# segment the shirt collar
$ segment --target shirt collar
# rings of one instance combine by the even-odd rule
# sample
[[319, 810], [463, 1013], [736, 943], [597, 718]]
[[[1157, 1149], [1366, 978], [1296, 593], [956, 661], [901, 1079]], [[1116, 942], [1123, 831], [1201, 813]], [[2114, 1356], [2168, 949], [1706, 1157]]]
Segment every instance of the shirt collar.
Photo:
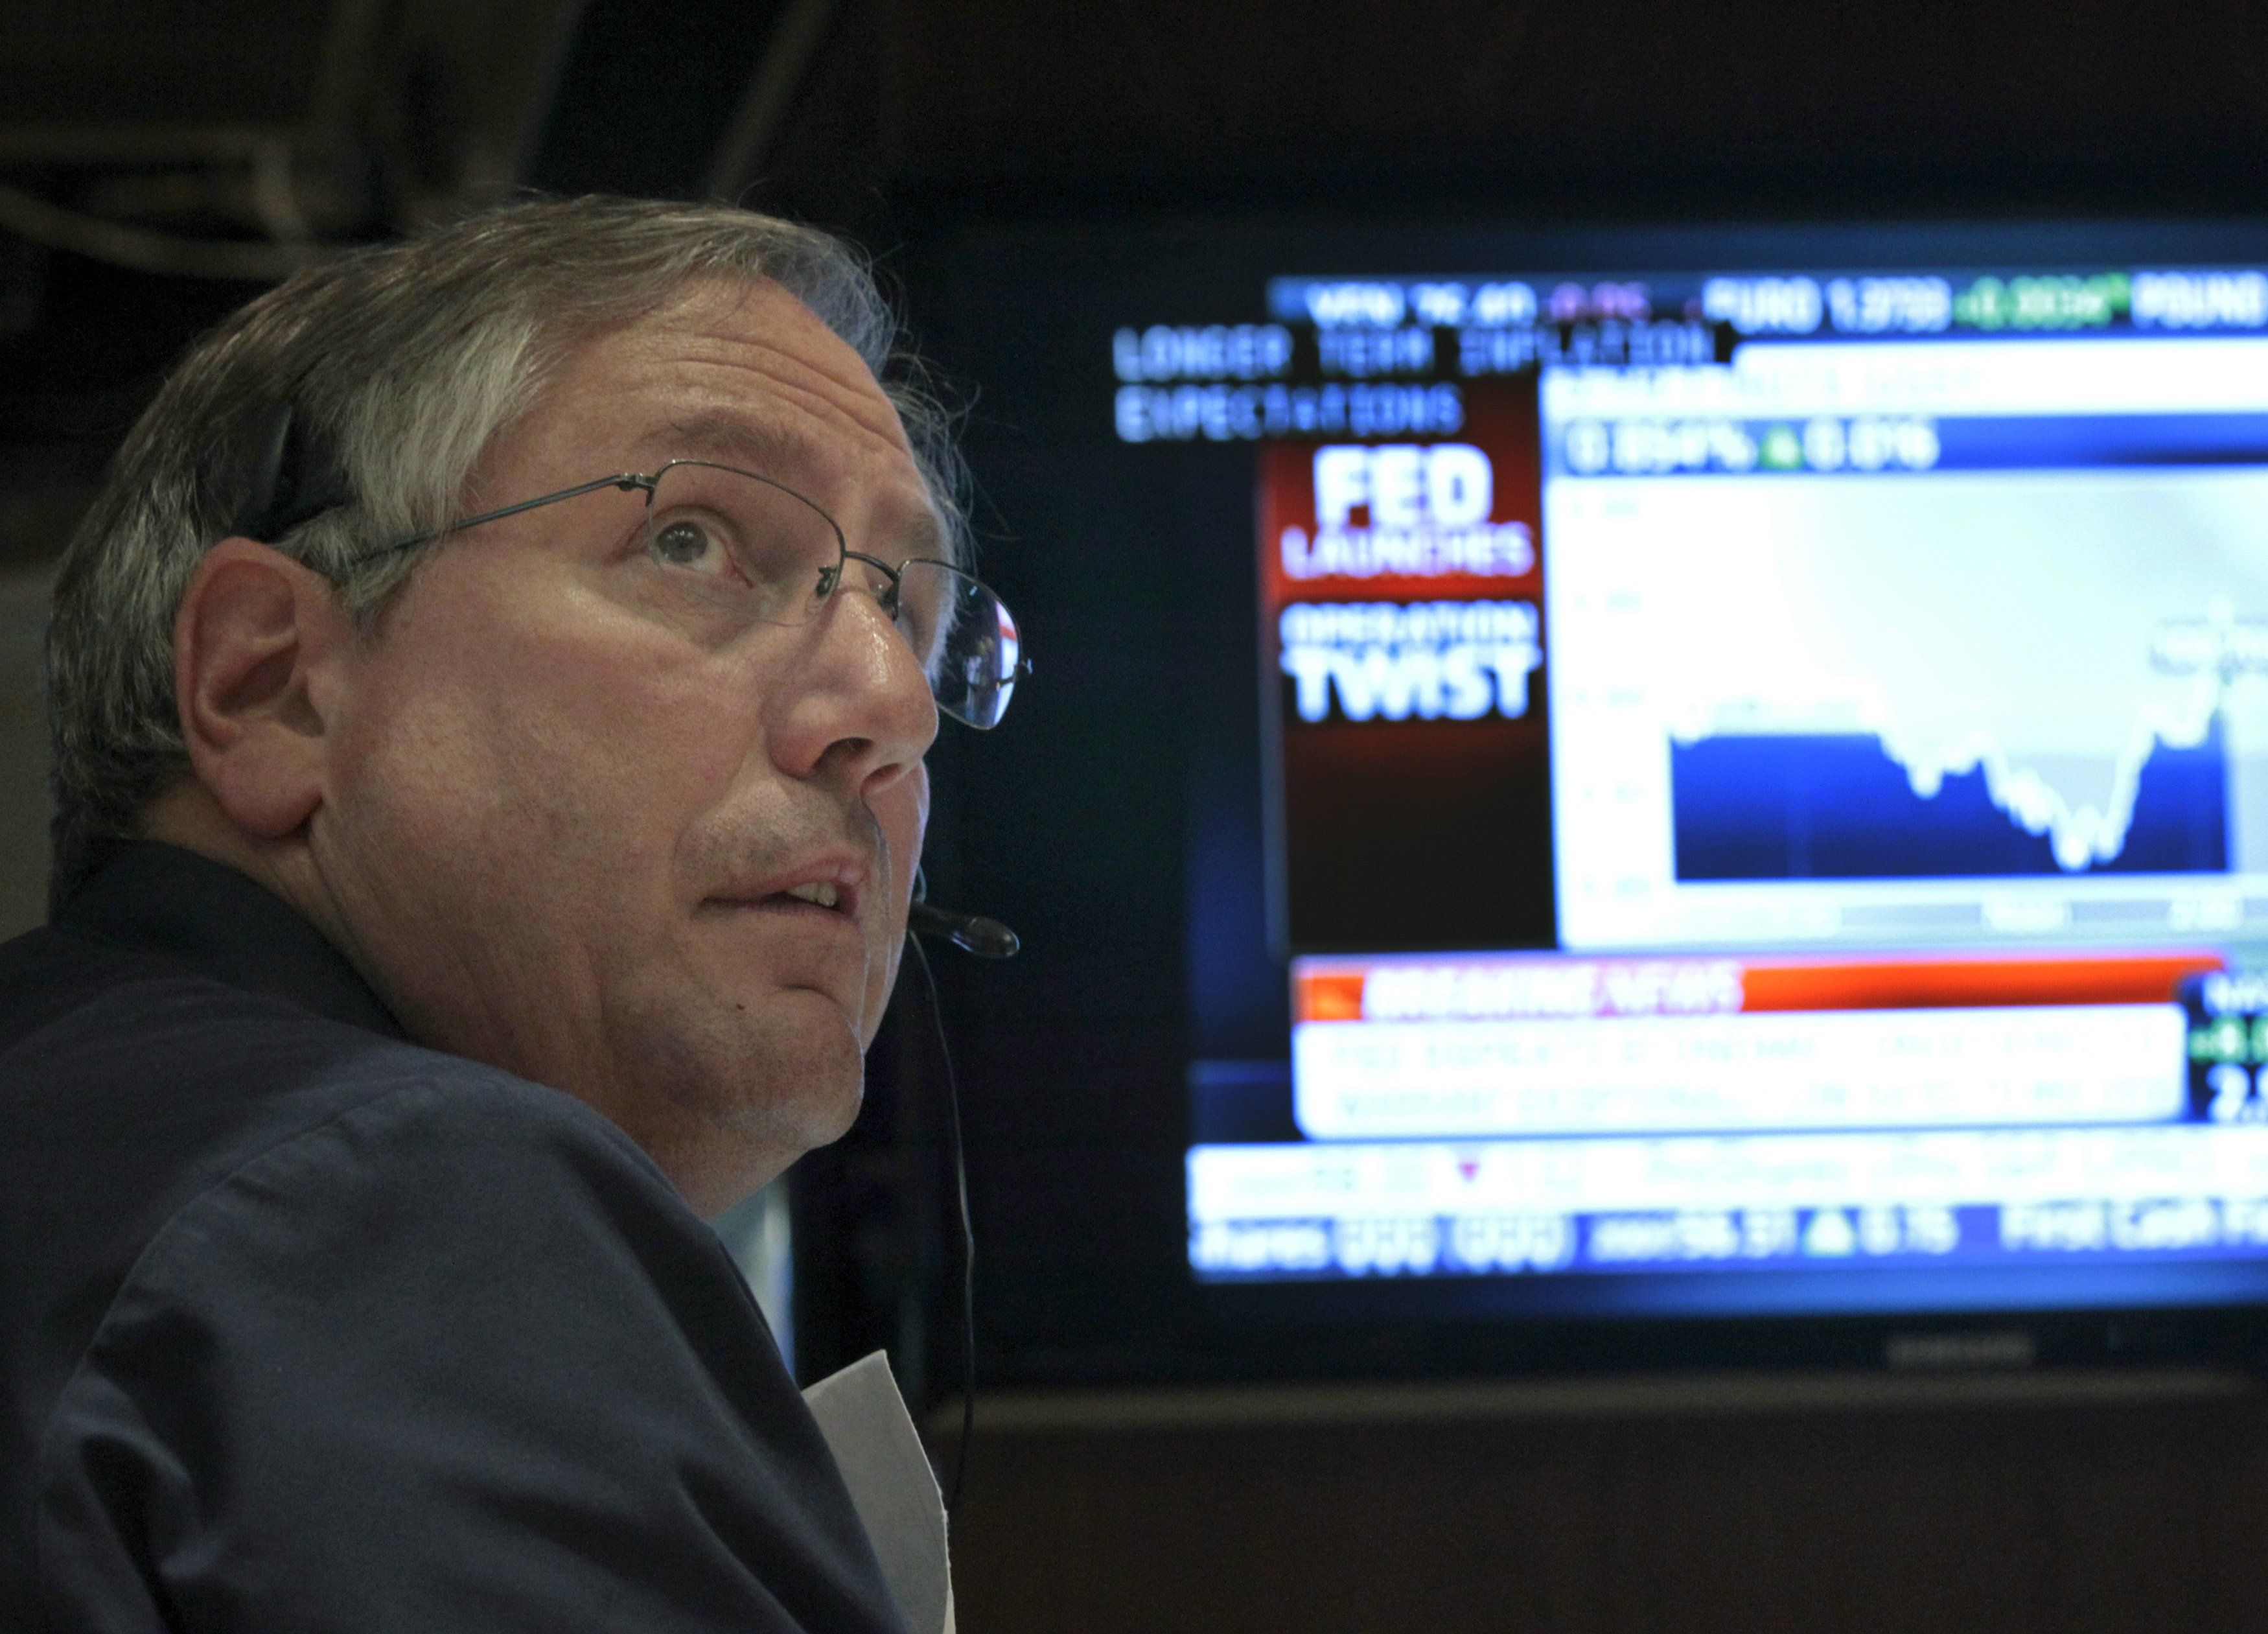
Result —
[[239, 870], [186, 849], [151, 840], [126, 843], [63, 908], [57, 926], [78, 934], [157, 952], [227, 985], [282, 996], [328, 1018], [401, 1038], [400, 1024], [348, 961], [317, 928], [278, 897]]

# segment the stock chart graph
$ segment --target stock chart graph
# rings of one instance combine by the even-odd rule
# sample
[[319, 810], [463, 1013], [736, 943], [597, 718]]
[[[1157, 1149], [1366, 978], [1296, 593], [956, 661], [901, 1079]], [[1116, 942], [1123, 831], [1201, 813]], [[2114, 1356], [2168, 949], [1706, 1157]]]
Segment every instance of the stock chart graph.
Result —
[[2217, 719], [2194, 745], [2150, 741], [2146, 753], [2117, 765], [2112, 796], [2102, 810], [2074, 804], [2038, 774], [2018, 771], [2005, 752], [1980, 748], [1974, 765], [1962, 770], [1902, 765], [1880, 735], [1718, 735], [1670, 746], [1678, 881], [2025, 876], [2084, 872], [2220, 873], [2228, 869], [2228, 763]]
[[2199, 891], [2234, 891], [2268, 869], [2268, 484], [2257, 466], [1676, 477], [1565, 483], [1547, 525], [1559, 713], [1555, 716], [1563, 933], [1591, 946], [1804, 934], [1845, 938], [1877, 923], [1885, 937], [2095, 933], [2114, 897], [2128, 905], [2116, 935], [2175, 929]]

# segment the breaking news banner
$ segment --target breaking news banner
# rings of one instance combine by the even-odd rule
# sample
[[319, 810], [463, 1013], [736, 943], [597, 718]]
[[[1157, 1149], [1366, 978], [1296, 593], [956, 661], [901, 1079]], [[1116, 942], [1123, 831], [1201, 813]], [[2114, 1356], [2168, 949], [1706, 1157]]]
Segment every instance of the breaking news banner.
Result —
[[1470, 387], [1459, 427], [1445, 435], [1284, 439], [1264, 444], [1259, 456], [1263, 665], [1279, 744], [1281, 807], [1277, 837], [1287, 943], [1293, 950], [1547, 946], [1554, 937], [1538, 425], [1532, 380]]

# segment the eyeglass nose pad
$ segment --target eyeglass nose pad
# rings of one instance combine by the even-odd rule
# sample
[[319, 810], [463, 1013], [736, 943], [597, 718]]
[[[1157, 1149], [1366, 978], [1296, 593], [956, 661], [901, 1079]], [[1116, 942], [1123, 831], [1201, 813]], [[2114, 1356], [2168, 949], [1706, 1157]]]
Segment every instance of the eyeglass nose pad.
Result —
[[833, 595], [839, 583], [843, 571], [843, 564], [837, 564], [820, 570], [818, 590], [818, 599], [823, 601]]

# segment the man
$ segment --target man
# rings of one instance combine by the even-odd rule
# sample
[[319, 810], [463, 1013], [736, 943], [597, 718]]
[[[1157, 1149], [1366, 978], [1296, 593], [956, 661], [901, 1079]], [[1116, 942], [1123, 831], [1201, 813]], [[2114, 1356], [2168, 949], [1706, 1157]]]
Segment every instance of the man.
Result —
[[63, 568], [49, 650], [57, 810], [53, 924], [0, 950], [0, 1629], [864, 1630], [900, 1625], [842, 1482], [728, 1258], [703, 1223], [848, 1127], [897, 962], [929, 800], [923, 760], [943, 708], [989, 727], [1013, 683], [1013, 625], [962, 573], [937, 418], [914, 392], [881, 385], [892, 326], [859, 264], [824, 236], [733, 210], [590, 200], [519, 205], [304, 274], [251, 305], [188, 355], [128, 441]]

